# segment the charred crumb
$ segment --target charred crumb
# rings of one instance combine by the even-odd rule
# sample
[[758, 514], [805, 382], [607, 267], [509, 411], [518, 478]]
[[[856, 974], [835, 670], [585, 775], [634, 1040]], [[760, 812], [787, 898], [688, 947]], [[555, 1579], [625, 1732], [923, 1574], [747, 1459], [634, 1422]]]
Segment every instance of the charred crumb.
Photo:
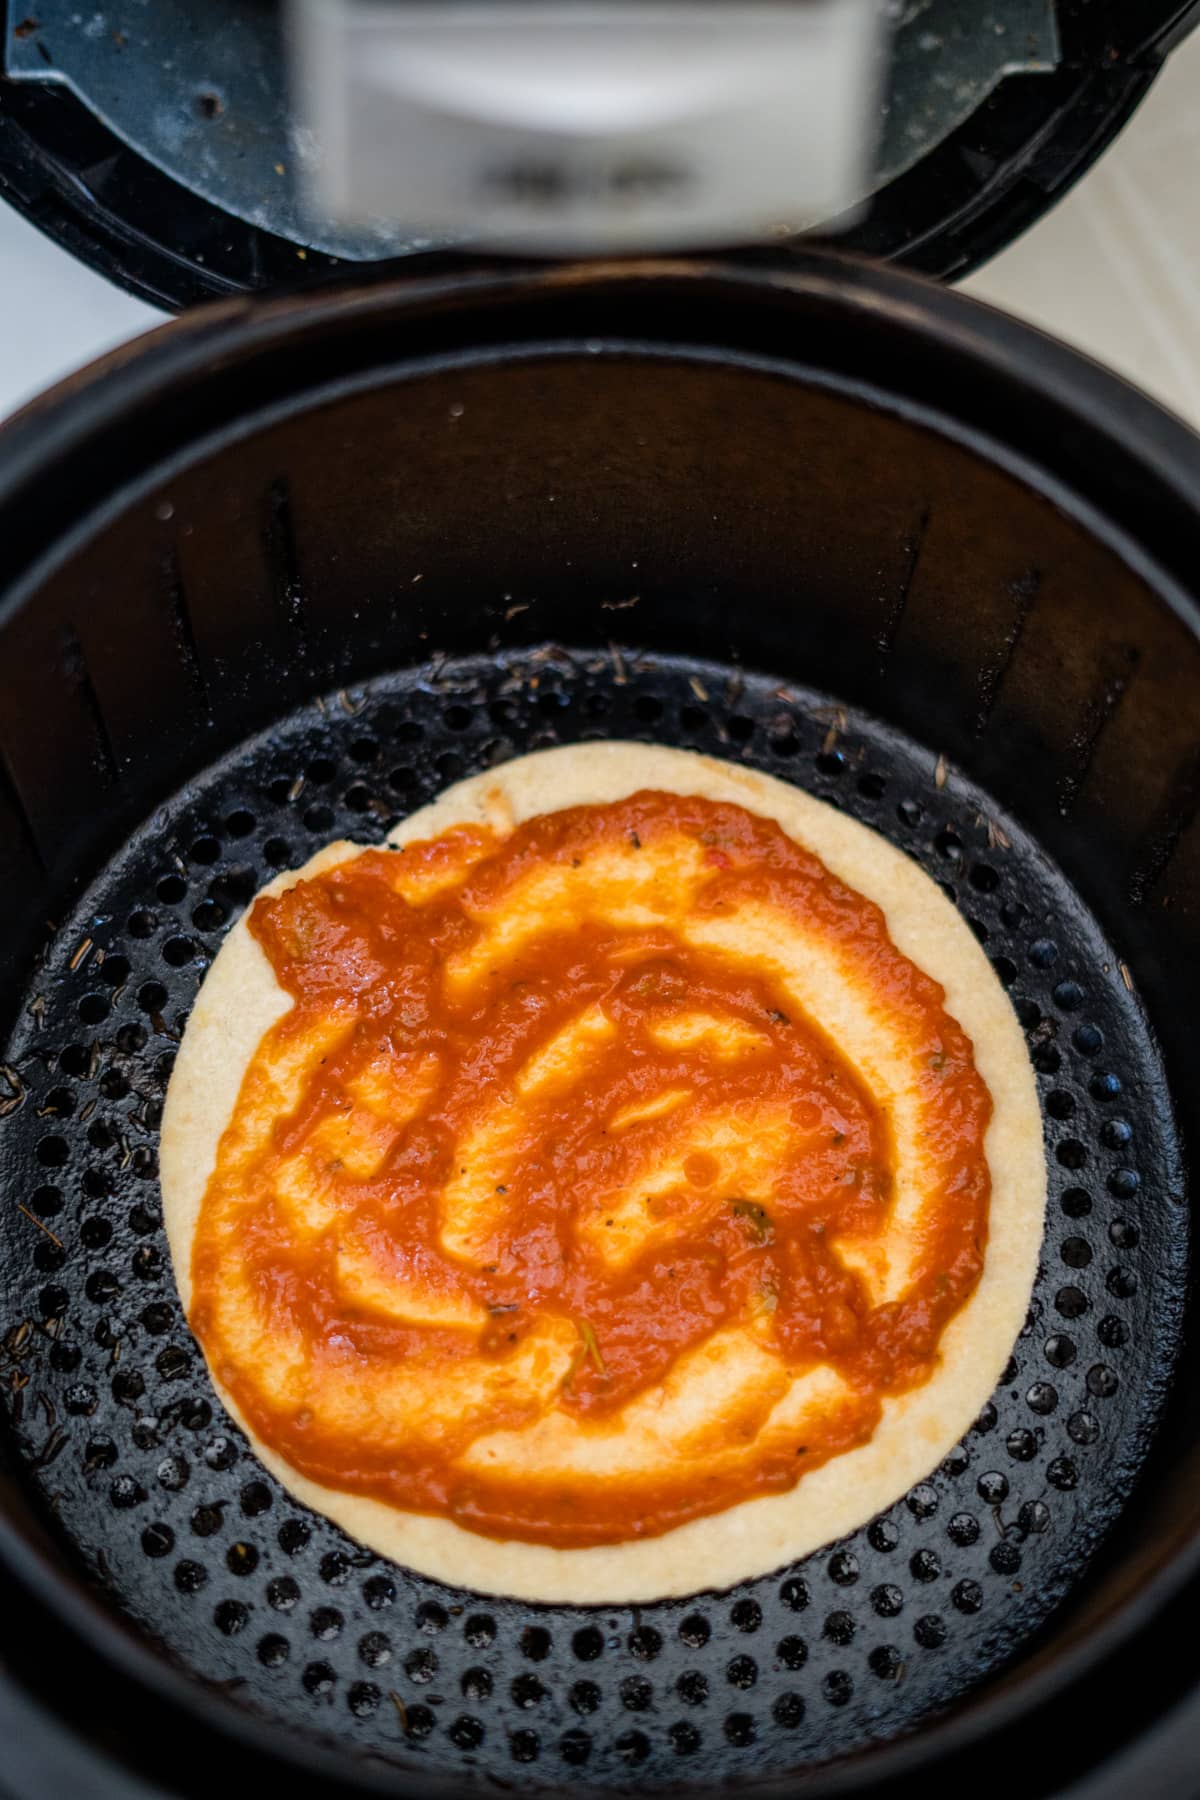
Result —
[[7, 1093], [0, 1089], [0, 1118], [6, 1118], [20, 1109], [26, 1098], [26, 1087], [18, 1071], [9, 1064], [0, 1064], [0, 1080], [6, 1085]]

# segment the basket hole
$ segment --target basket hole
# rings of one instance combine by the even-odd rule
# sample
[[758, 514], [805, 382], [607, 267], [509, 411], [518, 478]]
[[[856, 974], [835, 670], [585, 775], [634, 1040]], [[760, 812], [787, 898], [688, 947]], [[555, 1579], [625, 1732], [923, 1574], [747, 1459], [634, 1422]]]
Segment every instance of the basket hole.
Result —
[[368, 1608], [374, 1611], [385, 1610], [394, 1604], [396, 1597], [396, 1587], [394, 1581], [386, 1575], [378, 1575], [370, 1578], [364, 1583], [363, 1596]]
[[648, 1738], [641, 1732], [633, 1731], [619, 1735], [615, 1742], [615, 1748], [619, 1757], [629, 1766], [639, 1766], [650, 1754], [651, 1747]]
[[641, 1712], [649, 1710], [653, 1701], [653, 1689], [649, 1681], [637, 1676], [629, 1676], [620, 1683], [619, 1695], [622, 1706], [628, 1711]]
[[520, 1642], [521, 1653], [532, 1661], [539, 1662], [543, 1661], [549, 1656], [552, 1646], [552, 1636], [544, 1627], [530, 1626], [523, 1631]]
[[518, 1706], [525, 1712], [532, 1706], [536, 1706], [541, 1699], [545, 1699], [545, 1689], [535, 1676], [528, 1670], [521, 1676], [517, 1676], [509, 1691], [513, 1697], [513, 1705]]
[[174, 1583], [179, 1592], [186, 1595], [195, 1595], [207, 1584], [207, 1572], [201, 1564], [191, 1560], [184, 1560], [177, 1565], [174, 1574]]
[[585, 1732], [578, 1730], [571, 1730], [564, 1734], [558, 1747], [564, 1762], [573, 1767], [582, 1766], [590, 1756], [592, 1745], [590, 1736]]
[[831, 1557], [827, 1566], [830, 1577], [838, 1586], [848, 1586], [856, 1583], [859, 1578], [859, 1567], [856, 1557], [849, 1551], [838, 1551]]
[[64, 1202], [61, 1190], [54, 1185], [46, 1184], [37, 1188], [33, 1193], [30, 1200], [31, 1209], [42, 1219], [48, 1219], [58, 1216], [62, 1211]]
[[360, 1658], [366, 1666], [373, 1668], [383, 1667], [391, 1660], [392, 1652], [390, 1641], [384, 1634], [376, 1631], [365, 1634], [359, 1642], [358, 1651]]
[[348, 1690], [347, 1703], [352, 1714], [358, 1719], [370, 1718], [378, 1709], [382, 1698], [380, 1691], [374, 1684], [367, 1682], [356, 1682]]
[[846, 1705], [853, 1696], [853, 1679], [846, 1670], [833, 1670], [826, 1675], [822, 1684], [823, 1693], [829, 1704], [840, 1707]]
[[510, 1752], [515, 1762], [530, 1763], [537, 1760], [540, 1750], [540, 1741], [536, 1733], [530, 1730], [519, 1730], [512, 1733], [509, 1740]]
[[588, 1716], [598, 1710], [602, 1698], [600, 1688], [592, 1681], [580, 1681], [573, 1684], [568, 1695], [568, 1701], [573, 1711], [582, 1716]]

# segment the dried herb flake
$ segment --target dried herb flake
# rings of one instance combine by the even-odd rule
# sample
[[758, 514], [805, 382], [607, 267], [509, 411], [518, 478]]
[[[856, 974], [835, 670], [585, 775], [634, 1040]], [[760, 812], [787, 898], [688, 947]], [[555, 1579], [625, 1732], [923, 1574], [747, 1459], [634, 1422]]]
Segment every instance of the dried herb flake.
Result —
[[730, 1202], [731, 1210], [736, 1217], [745, 1222], [748, 1231], [754, 1242], [758, 1244], [770, 1243], [774, 1237], [774, 1227], [770, 1216], [762, 1205], [751, 1200], [740, 1198]]

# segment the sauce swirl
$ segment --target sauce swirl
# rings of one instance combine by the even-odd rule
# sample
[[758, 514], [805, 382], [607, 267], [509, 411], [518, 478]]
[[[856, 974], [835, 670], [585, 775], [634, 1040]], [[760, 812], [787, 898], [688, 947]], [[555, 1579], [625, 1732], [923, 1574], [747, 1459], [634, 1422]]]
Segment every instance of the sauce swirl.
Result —
[[[502, 837], [467, 828], [397, 851], [370, 851], [254, 904], [248, 925], [293, 1004], [253, 1056], [202, 1205], [193, 1252], [192, 1323], [215, 1373], [258, 1437], [311, 1479], [498, 1536], [574, 1549], [653, 1535], [757, 1495], [789, 1489], [811, 1469], [871, 1437], [884, 1400], [929, 1378], [945, 1327], [973, 1292], [982, 1271], [990, 1185], [983, 1144], [992, 1102], [939, 988], [890, 943], [883, 914], [772, 823], [734, 805], [649, 791], [620, 802], [541, 815]], [[846, 1017], [861, 1048], [853, 1062], [835, 1022]]]

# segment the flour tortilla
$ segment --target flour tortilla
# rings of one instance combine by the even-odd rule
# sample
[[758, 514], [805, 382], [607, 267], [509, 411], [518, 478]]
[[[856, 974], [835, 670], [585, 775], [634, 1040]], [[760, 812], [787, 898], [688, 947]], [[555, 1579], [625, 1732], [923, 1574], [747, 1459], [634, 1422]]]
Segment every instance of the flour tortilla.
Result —
[[[926, 1385], [884, 1401], [882, 1418], [870, 1441], [812, 1471], [791, 1492], [745, 1501], [654, 1538], [580, 1550], [485, 1538], [441, 1517], [406, 1513], [371, 1498], [331, 1490], [302, 1476], [255, 1438], [226, 1395], [221, 1396], [263, 1462], [289, 1492], [373, 1550], [418, 1572], [460, 1587], [546, 1603], [634, 1603], [726, 1587], [785, 1565], [854, 1530], [932, 1472], [971, 1425], [998, 1381], [1026, 1315], [1042, 1239], [1047, 1184], [1041, 1122], [1033, 1072], [1016, 1016], [974, 934], [931, 879], [880, 835], [781, 780], [697, 754], [630, 742], [605, 742], [541, 751], [460, 783], [392, 830], [392, 845], [433, 837], [458, 824], [483, 822], [504, 830], [538, 814], [578, 805], [611, 803], [646, 788], [734, 803], [777, 822], [791, 838], [812, 850], [837, 877], [882, 907], [895, 946], [944, 987], [946, 1009], [966, 1031], [994, 1106], [985, 1144], [992, 1182], [987, 1260], [978, 1289], [943, 1334], [940, 1363]], [[291, 1004], [243, 918], [230, 931], [203, 985], [187, 1026], [167, 1095], [160, 1150], [165, 1225], [184, 1308], [190, 1304], [192, 1246], [201, 1202], [245, 1072], [264, 1034]], [[359, 847], [340, 841], [264, 887], [272, 895], [358, 854]]]

